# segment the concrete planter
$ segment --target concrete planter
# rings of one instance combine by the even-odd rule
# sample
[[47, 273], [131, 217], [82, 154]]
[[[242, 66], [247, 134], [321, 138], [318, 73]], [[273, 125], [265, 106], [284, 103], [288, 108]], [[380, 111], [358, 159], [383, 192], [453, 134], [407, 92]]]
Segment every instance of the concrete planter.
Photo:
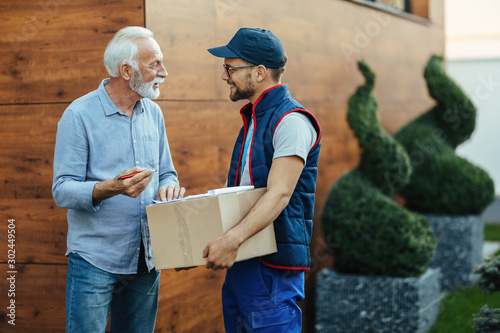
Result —
[[429, 269], [421, 276], [417, 278], [404, 278], [340, 274], [330, 269], [324, 269], [317, 275], [316, 300], [316, 314], [315, 331], [333, 333], [361, 333], [365, 332], [376, 333], [423, 333], [428, 331], [438, 317], [440, 296], [439, 269]]
[[422, 214], [429, 222], [434, 233], [437, 247], [434, 259], [430, 263], [428, 266], [441, 269], [441, 286], [442, 290], [450, 290], [459, 286], [472, 286], [474, 281], [473, 269], [482, 262], [482, 249], [484, 233], [484, 223], [480, 215], [456, 216]]

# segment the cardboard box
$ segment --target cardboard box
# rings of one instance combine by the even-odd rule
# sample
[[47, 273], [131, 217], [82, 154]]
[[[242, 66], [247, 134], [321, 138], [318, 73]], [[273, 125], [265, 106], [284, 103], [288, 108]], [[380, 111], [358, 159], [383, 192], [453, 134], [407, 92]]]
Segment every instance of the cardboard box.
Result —
[[[205, 265], [206, 259], [202, 258], [204, 249], [208, 243], [222, 235], [241, 220], [254, 205], [261, 196], [267, 191], [263, 188], [239, 192], [202, 197], [151, 205], [146, 207], [156, 269], [164, 269]], [[249, 239], [241, 245], [236, 261], [240, 261], [273, 253], [277, 250], [273, 223], [266, 228]]]

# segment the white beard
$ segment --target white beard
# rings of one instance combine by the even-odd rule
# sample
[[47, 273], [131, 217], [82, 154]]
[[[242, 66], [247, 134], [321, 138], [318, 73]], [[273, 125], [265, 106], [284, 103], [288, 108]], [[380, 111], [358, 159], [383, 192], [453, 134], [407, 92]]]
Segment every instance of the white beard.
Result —
[[163, 83], [165, 79], [157, 77], [152, 81], [145, 83], [143, 81], [141, 72], [134, 69], [134, 74], [131, 79], [129, 84], [130, 88], [141, 96], [153, 100], [159, 97], [160, 93], [159, 88], [154, 90], [154, 84], [159, 83]]

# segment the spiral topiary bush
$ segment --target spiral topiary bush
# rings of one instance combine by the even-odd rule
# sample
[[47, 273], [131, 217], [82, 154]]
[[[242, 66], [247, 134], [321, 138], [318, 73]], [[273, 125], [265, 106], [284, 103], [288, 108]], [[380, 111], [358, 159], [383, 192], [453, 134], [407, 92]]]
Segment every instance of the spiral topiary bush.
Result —
[[437, 103], [433, 108], [402, 128], [394, 135], [395, 139], [404, 146], [409, 156], [413, 169], [409, 184], [402, 188], [401, 194], [405, 199], [407, 208], [414, 211], [431, 214], [454, 215], [469, 215], [481, 213], [494, 198], [494, 183], [487, 173], [480, 168], [455, 154], [455, 148], [460, 144], [469, 139], [475, 127], [476, 109], [470, 100], [453, 80], [448, 77], [441, 65], [442, 59], [436, 56], [432, 56], [426, 66], [424, 73], [429, 93]]
[[339, 178], [333, 185], [325, 203], [322, 220], [325, 237], [330, 248], [335, 254], [335, 269], [339, 272], [344, 273], [406, 277], [422, 275], [434, 253], [435, 245], [432, 232], [427, 221], [419, 215], [397, 205], [390, 197], [408, 183], [411, 173], [410, 160], [403, 147], [382, 129], [377, 113], [377, 102], [371, 94], [376, 77], [365, 62], [359, 62], [358, 66], [366, 80], [349, 100], [347, 118], [349, 124], [357, 138], [362, 152], [359, 165]]

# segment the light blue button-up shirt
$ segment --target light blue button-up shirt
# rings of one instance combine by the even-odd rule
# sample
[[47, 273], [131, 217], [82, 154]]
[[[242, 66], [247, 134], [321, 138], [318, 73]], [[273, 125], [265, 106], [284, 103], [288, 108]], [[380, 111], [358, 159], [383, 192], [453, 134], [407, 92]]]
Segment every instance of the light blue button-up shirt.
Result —
[[[104, 87], [110, 82], [108, 78], [100, 84], [98, 89], [76, 100], [68, 106], [58, 124], [54, 160], [54, 174], [52, 192], [57, 206], [68, 209], [67, 255], [73, 251], [95, 266], [113, 274], [133, 274], [137, 272], [141, 236], [144, 244], [146, 264], [150, 270], [154, 265], [146, 212], [146, 208], [156, 197], [159, 187], [178, 184], [177, 174], [173, 165], [166, 136], [163, 115], [158, 105], [145, 98], [136, 103], [132, 119], [118, 109], [110, 99]], [[151, 181], [145, 190], [136, 198], [120, 195], [109, 198], [94, 206], [92, 200], [93, 187], [96, 183], [112, 178], [127, 169], [136, 166], [156, 170]]]

